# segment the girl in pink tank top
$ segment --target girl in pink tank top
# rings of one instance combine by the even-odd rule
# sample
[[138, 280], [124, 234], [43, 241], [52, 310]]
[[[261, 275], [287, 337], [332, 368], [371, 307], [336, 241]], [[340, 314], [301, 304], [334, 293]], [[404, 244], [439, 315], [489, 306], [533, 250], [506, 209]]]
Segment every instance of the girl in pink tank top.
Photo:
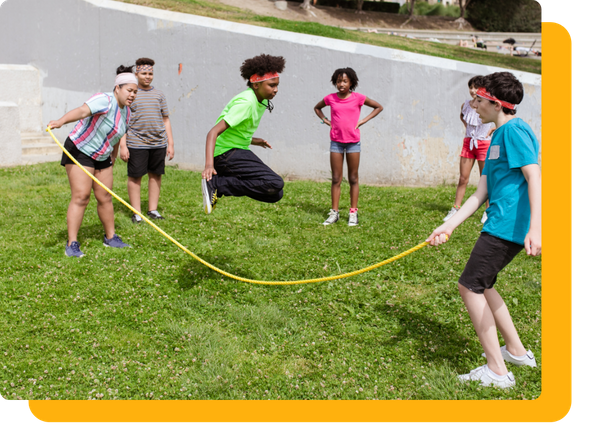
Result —
[[[359, 192], [358, 171], [360, 156], [360, 132], [359, 127], [379, 114], [384, 109], [380, 104], [364, 95], [354, 92], [358, 84], [358, 78], [355, 71], [350, 67], [337, 69], [332, 75], [331, 82], [339, 92], [328, 95], [314, 107], [315, 112], [324, 124], [330, 125], [330, 159], [332, 174], [332, 184], [331, 188], [332, 206], [328, 218], [323, 224], [328, 225], [339, 221], [339, 204], [343, 171], [343, 163], [345, 154], [348, 167], [348, 180], [350, 184], [350, 208], [348, 226], [358, 226], [358, 218], [357, 209]], [[364, 104], [374, 109], [367, 117], [360, 119], [361, 106]], [[327, 119], [321, 110], [326, 106], [331, 106], [331, 120]]]

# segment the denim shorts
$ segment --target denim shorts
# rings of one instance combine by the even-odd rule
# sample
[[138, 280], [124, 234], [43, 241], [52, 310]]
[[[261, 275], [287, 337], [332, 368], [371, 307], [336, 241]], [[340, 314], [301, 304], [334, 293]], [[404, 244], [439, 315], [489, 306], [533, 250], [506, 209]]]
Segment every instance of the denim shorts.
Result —
[[360, 142], [352, 143], [343, 143], [339, 142], [331, 141], [330, 148], [330, 153], [342, 153], [340, 154], [349, 153], [361, 153], [361, 146]]

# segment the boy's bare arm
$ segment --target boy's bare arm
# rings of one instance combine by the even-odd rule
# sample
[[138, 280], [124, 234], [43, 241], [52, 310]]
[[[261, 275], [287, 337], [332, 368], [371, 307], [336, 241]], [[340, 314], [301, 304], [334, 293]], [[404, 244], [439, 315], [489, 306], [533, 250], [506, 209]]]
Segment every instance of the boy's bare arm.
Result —
[[174, 156], [174, 142], [172, 132], [172, 130], [169, 117], [164, 115], [163, 119], [168, 141], [167, 150], [167, 154], [168, 160], [172, 160]]
[[213, 175], [218, 174], [214, 168], [214, 154], [216, 141], [217, 137], [230, 127], [225, 120], [222, 120], [212, 128], [207, 135], [205, 151], [205, 168], [202, 174], [202, 177], [207, 180], [211, 180]]
[[535, 256], [541, 254], [541, 171], [538, 164], [531, 164], [520, 168], [524, 176], [528, 183], [528, 190], [531, 215], [530, 228], [525, 238], [525, 250], [528, 255]]
[[460, 114], [460, 119], [466, 129], [467, 125], [466, 121], [465, 121], [463, 116], [464, 116], [462, 111], [462, 107], [461, 105]]

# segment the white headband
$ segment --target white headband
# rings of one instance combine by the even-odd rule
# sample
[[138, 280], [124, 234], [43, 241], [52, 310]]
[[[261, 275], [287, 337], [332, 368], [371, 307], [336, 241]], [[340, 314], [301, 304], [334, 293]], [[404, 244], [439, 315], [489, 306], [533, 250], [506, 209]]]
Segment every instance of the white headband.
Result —
[[125, 72], [125, 73], [118, 74], [115, 79], [115, 83], [114, 85], [115, 87], [119, 85], [132, 83], [138, 85], [138, 82], [137, 78], [134, 74], [129, 72]]

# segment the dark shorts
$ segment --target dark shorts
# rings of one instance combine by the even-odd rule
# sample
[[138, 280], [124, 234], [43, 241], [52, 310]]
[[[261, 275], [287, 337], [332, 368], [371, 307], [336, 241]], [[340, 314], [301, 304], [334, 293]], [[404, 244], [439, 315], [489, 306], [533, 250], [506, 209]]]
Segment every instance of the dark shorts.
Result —
[[470, 257], [460, 278], [459, 283], [468, 289], [478, 294], [483, 294], [484, 290], [492, 288], [496, 281], [498, 273], [511, 262], [514, 257], [524, 248], [524, 246], [498, 238], [487, 233], [481, 233], [471, 253]]
[[[108, 168], [112, 166], [112, 162], [110, 156], [106, 160], [100, 161], [95, 160], [90, 157], [79, 150], [68, 136], [64, 144], [65, 149], [83, 166], [94, 168], [96, 170], [100, 170]], [[76, 164], [63, 152], [61, 160], [61, 165], [65, 166], [69, 164]]]
[[165, 160], [167, 147], [163, 148], [147, 149], [129, 149], [130, 156], [128, 162], [127, 175], [130, 177], [141, 177], [149, 173], [157, 175], [164, 175], [165, 171]]

